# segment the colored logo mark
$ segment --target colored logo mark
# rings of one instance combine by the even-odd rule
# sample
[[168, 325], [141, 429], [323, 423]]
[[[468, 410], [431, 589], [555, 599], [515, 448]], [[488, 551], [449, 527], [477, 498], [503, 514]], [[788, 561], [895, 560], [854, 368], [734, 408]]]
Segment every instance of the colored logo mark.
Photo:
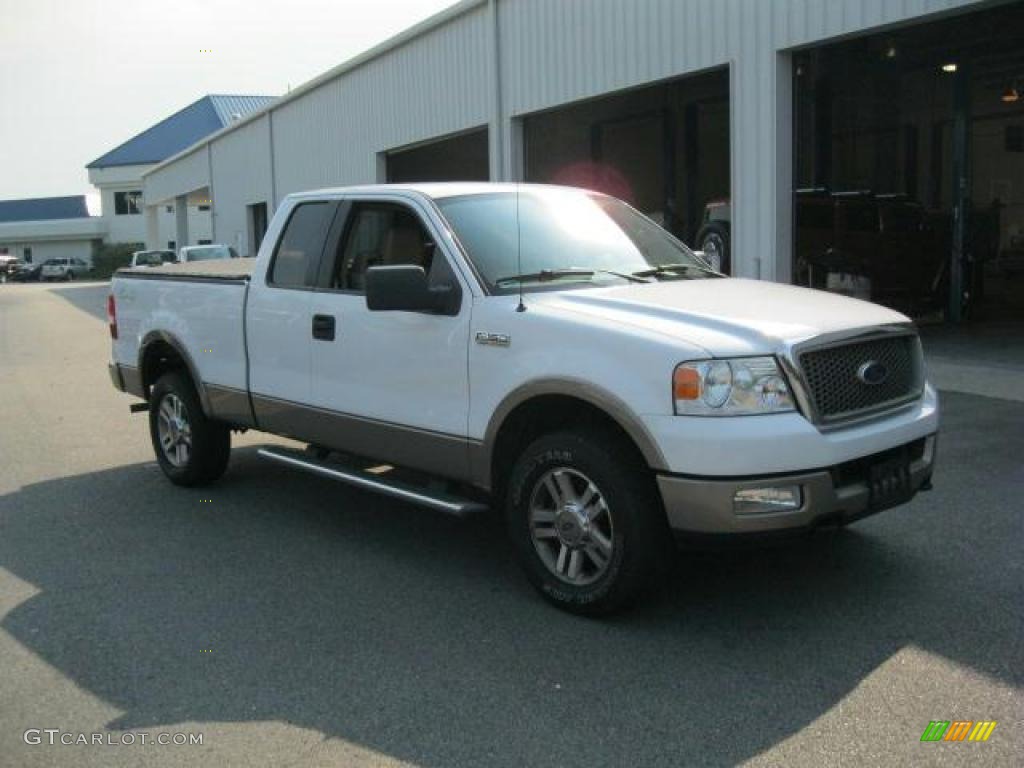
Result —
[[948, 741], [988, 741], [998, 721], [930, 721], [922, 735], [920, 741], [925, 742]]

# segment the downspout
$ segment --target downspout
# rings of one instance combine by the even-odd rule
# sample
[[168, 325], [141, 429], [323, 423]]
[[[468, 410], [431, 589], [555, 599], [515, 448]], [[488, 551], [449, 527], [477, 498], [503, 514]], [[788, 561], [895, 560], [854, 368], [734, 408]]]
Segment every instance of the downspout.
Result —
[[219, 242], [217, 235], [216, 212], [216, 206], [214, 202], [213, 168], [212, 157], [212, 142], [207, 142], [208, 176], [208, 186], [210, 207], [211, 227], [211, 242]]
[[276, 210], [277, 202], [276, 173], [273, 121], [273, 109], [269, 109], [267, 113], [268, 125], [268, 138], [270, 169], [270, 180], [271, 192], [270, 209], [268, 213], [268, 222]]
[[498, 0], [487, 0], [491, 22], [492, 40], [492, 74], [494, 99], [491, 123], [490, 152], [490, 174], [493, 181], [507, 180], [509, 175], [506, 148], [503, 108], [500, 33]]

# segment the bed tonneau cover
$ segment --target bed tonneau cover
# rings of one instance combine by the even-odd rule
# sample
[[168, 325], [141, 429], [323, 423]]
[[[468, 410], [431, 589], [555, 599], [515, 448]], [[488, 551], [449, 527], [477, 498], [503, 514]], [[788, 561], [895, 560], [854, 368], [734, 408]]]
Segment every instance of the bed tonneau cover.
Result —
[[117, 270], [116, 275], [120, 277], [151, 279], [190, 279], [207, 280], [246, 281], [250, 279], [256, 258], [238, 258], [165, 264], [158, 267], [138, 268], [124, 268]]

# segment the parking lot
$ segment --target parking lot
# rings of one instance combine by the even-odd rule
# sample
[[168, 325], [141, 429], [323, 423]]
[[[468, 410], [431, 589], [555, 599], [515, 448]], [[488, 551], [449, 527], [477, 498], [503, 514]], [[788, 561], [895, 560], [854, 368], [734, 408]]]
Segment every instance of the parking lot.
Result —
[[[499, 521], [489, 516], [460, 521], [264, 463], [253, 448], [275, 439], [251, 433], [236, 439], [231, 468], [221, 483], [203, 490], [172, 487], [154, 463], [144, 415], [129, 415], [129, 399], [109, 386], [104, 284], [0, 286], [0, 766], [234, 765], [597, 766], [766, 765], [1022, 765], [1024, 753], [1024, 402], [943, 391], [944, 419], [934, 491], [853, 527], [770, 548], [680, 553], [667, 588], [631, 613], [600, 622], [562, 614], [539, 600], [513, 564]], [[26, 744], [27, 728], [80, 733], [202, 733], [202, 746]], [[930, 720], [994, 720], [999, 723], [986, 743], [920, 743]]]

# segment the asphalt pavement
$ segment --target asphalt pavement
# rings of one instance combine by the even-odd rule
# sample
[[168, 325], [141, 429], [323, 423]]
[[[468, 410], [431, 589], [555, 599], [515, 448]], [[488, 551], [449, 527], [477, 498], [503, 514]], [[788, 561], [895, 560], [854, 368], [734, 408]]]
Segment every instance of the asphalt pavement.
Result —
[[[254, 449], [274, 438], [252, 433], [239, 437], [227, 476], [208, 490], [171, 487], [154, 463], [144, 415], [129, 415], [129, 399], [109, 384], [104, 284], [0, 286], [0, 766], [238, 765], [597, 766], [780, 765], [1024, 765], [1024, 402], [944, 391], [944, 414], [934, 491], [847, 529], [768, 548], [681, 553], [666, 588], [630, 613], [600, 622], [562, 614], [539, 599], [516, 569], [497, 519], [487, 515], [461, 521], [264, 462]], [[986, 743], [921, 743], [930, 720], [998, 721]], [[142, 733], [201, 735], [203, 744], [140, 745]], [[99, 734], [104, 744], [60, 744], [65, 737]]]

